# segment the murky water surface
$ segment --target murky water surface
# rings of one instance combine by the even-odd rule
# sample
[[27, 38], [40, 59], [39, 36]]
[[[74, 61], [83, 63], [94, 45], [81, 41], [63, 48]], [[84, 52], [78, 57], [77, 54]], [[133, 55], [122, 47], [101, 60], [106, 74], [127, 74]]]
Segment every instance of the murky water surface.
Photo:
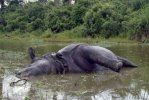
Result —
[[118, 55], [127, 58], [137, 64], [140, 67], [133, 69], [123, 69], [120, 73], [112, 72], [113, 71], [93, 74], [76, 74], [58, 75], [38, 76], [40, 77], [31, 78], [27, 83], [23, 84], [20, 81], [19, 85], [12, 87], [10, 85], [11, 82], [18, 80], [14, 75], [15, 71], [23, 68], [30, 63], [29, 57], [26, 51], [28, 47], [33, 46], [36, 50], [37, 55], [40, 56], [48, 52], [54, 52], [71, 43], [47, 43], [35, 41], [33, 42], [15, 41], [8, 40], [6, 41], [0, 40], [0, 90], [2, 94], [0, 95], [0, 99], [7, 100], [45, 100], [114, 100], [149, 100], [149, 45], [143, 45], [121, 44], [93, 44], [96, 45], [100, 45], [106, 47], [111, 50]]

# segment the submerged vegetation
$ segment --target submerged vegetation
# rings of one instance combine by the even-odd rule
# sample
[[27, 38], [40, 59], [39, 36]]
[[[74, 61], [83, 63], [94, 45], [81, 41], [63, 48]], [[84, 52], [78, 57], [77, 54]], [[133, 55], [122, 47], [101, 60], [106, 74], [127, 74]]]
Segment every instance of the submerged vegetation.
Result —
[[[95, 37], [99, 36], [104, 38], [117, 37], [117, 36], [132, 39], [136, 39], [139, 41], [147, 41], [149, 38], [149, 0], [111, 0], [77, 0], [75, 4], [73, 5], [66, 4], [60, 5], [56, 5], [52, 2], [41, 2], [42, 0], [37, 1], [39, 2], [29, 3], [23, 5], [17, 2], [13, 2], [11, 3], [7, 6], [3, 6], [1, 7], [0, 18], [0, 33], [5, 35], [18, 34], [23, 35], [28, 34], [41, 35], [44, 37], [67, 37], [72, 38], [77, 37]], [[16, 1], [18, 0], [13, 0]]]

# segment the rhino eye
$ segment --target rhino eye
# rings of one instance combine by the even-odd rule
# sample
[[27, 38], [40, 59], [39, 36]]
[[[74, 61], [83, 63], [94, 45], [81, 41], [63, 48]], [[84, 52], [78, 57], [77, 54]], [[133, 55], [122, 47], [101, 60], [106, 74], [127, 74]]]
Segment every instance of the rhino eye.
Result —
[[16, 72], [15, 75], [16, 73], [16, 77], [20, 77], [21, 76], [21, 72]]

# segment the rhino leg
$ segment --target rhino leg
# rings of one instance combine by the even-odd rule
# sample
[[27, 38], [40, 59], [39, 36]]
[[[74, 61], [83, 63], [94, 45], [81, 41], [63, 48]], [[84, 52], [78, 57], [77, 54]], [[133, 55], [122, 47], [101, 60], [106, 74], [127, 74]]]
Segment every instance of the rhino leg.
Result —
[[99, 47], [95, 47], [87, 46], [89, 47], [84, 47], [83, 52], [85, 52], [85, 58], [88, 58], [88, 60], [93, 62], [94, 63], [101, 65], [107, 68], [109, 68], [114, 71], [119, 72], [123, 65], [122, 61], [117, 59], [117, 56], [110, 51], [110, 50], [103, 48]]
[[118, 60], [121, 60], [123, 64], [123, 67], [137, 67], [137, 65], [126, 59], [119, 56], [117, 56]]
[[107, 57], [99, 56], [94, 57], [97, 59], [93, 61], [96, 61], [94, 62], [105, 67], [109, 68], [114, 71], [119, 72], [123, 65], [123, 64], [120, 60], [112, 59], [111, 59]]

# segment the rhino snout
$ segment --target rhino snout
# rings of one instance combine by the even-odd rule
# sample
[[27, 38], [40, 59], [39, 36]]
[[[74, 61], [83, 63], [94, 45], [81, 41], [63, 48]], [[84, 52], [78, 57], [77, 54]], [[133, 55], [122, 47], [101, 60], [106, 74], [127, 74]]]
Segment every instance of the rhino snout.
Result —
[[24, 78], [29, 77], [29, 72], [26, 70], [22, 71], [19, 71], [15, 73], [16, 75], [16, 77], [20, 78]]

